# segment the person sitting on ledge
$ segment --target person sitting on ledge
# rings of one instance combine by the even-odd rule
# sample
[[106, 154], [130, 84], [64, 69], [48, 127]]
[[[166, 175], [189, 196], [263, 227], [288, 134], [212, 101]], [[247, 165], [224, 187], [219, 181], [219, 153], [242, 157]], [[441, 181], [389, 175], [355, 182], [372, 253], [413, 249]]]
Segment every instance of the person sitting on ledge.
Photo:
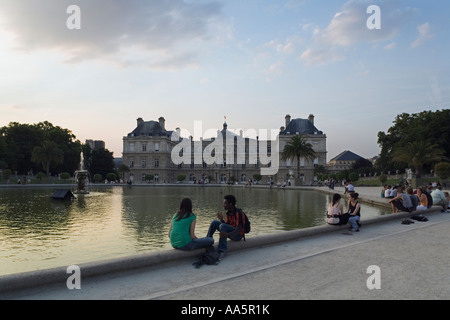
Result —
[[442, 212], [446, 212], [448, 208], [448, 201], [443, 191], [442, 190], [442, 186], [438, 185], [437, 187], [431, 194], [433, 200], [433, 204], [436, 205], [440, 206], [443, 208]]
[[409, 195], [412, 205], [411, 209], [412, 211], [416, 211], [416, 209], [419, 204], [419, 200], [416, 194], [414, 194], [413, 189], [410, 187], [409, 186], [406, 190], [408, 195]]
[[350, 195], [350, 197], [348, 203], [348, 212], [350, 215], [348, 222], [351, 226], [351, 232], [358, 232], [361, 225], [360, 222], [360, 209], [361, 209], [360, 205], [358, 201], [359, 194], [355, 192]]
[[[341, 195], [337, 194], [337, 193], [333, 195], [333, 198], [332, 203], [330, 203], [328, 208], [326, 222], [331, 225], [339, 225], [343, 224], [341, 218], [343, 214], [343, 205], [340, 203], [341, 197]], [[347, 223], [346, 221], [345, 224]]]
[[196, 216], [192, 212], [192, 201], [188, 198], [184, 198], [181, 202], [179, 211], [173, 216], [169, 230], [169, 236], [172, 246], [176, 249], [187, 251], [208, 247], [214, 245], [214, 239], [211, 237], [201, 238], [197, 238], [195, 234]]
[[405, 188], [400, 186], [397, 189], [397, 196], [388, 201], [390, 202], [393, 210], [393, 213], [398, 213], [399, 211], [410, 212], [412, 211], [411, 207], [413, 207], [410, 196], [405, 192]]
[[419, 187], [417, 190], [417, 196], [419, 200], [419, 204], [416, 209], [419, 211], [422, 211], [427, 210], [428, 206], [428, 199], [426, 195], [423, 190], [423, 187]]
[[240, 241], [244, 236], [245, 231], [243, 227], [244, 222], [239, 220], [244, 218], [242, 211], [242, 210], [235, 207], [236, 203], [236, 198], [232, 195], [225, 195], [224, 198], [223, 207], [226, 211], [226, 222], [223, 218], [222, 211], [217, 214], [219, 220], [214, 220], [210, 225], [208, 232], [207, 237], [213, 237], [214, 233], [218, 230], [220, 232], [220, 236], [218, 248], [219, 256], [219, 260], [223, 259], [227, 250], [227, 237], [234, 241]]

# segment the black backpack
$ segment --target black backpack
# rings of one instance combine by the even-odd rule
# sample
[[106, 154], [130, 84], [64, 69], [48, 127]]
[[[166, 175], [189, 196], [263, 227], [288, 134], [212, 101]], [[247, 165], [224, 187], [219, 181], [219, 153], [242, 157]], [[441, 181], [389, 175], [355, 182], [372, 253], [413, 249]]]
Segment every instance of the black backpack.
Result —
[[[246, 214], [240, 209], [236, 209], [237, 213], [240, 215], [239, 219], [239, 223], [243, 226], [245, 235], [246, 234], [249, 233], [251, 230], [251, 224]], [[245, 236], [244, 237], [244, 242], [245, 240]]]
[[219, 253], [215, 250], [214, 246], [211, 246], [207, 247], [204, 253], [200, 255], [200, 256], [198, 261], [193, 263], [193, 264], [197, 269], [206, 264], [207, 265], [217, 265], [219, 262]]

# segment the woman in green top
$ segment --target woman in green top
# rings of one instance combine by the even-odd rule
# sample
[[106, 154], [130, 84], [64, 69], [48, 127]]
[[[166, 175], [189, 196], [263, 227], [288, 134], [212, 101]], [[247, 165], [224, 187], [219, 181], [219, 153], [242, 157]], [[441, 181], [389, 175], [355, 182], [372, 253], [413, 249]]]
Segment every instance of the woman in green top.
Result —
[[184, 198], [181, 202], [180, 206], [180, 210], [173, 216], [169, 230], [169, 235], [172, 246], [176, 249], [185, 250], [193, 250], [206, 247], [213, 245], [214, 241], [213, 237], [199, 238], [196, 237], [195, 232], [196, 216], [192, 212], [192, 201], [188, 198]]

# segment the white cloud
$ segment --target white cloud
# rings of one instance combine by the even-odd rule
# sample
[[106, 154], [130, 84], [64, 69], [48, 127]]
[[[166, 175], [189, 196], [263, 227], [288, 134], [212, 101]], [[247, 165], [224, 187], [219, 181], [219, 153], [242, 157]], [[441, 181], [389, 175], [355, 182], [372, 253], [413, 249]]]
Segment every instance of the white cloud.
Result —
[[282, 74], [283, 72], [284, 65], [283, 62], [279, 61], [270, 66], [269, 68], [264, 71], [264, 74]]
[[432, 35], [431, 30], [429, 23], [427, 22], [417, 27], [419, 34], [418, 38], [411, 44], [411, 48], [414, 48], [420, 46], [429, 40], [433, 37], [433, 33]]
[[396, 44], [397, 43], [393, 42], [389, 44], [384, 47], [386, 50], [391, 50], [395, 48], [396, 46]]
[[[128, 60], [134, 51], [151, 56], [150, 67], [171, 68], [181, 68], [185, 66], [192, 66], [201, 52], [198, 48], [201, 44], [216, 40], [218, 36], [212, 33], [220, 30], [219, 25], [224, 23], [221, 11], [223, 6], [214, 0], [207, 3], [187, 3], [181, 0], [162, 1], [122, 0], [22, 0], [18, 1], [0, 0], [0, 30], [6, 30], [15, 35], [15, 46], [23, 51], [38, 50], [54, 50], [64, 54], [67, 62], [75, 63], [80, 61], [92, 59], [103, 59], [121, 63]], [[69, 30], [66, 26], [66, 22], [70, 15], [66, 13], [67, 7], [75, 4], [81, 8], [81, 30]]]
[[340, 54], [330, 50], [320, 49], [314, 49], [308, 48], [310, 49], [305, 50], [299, 58], [300, 60], [304, 61], [306, 66], [320, 65], [324, 65], [330, 63], [345, 60], [344, 56]]
[[316, 27], [312, 35], [313, 44], [303, 52], [299, 59], [303, 60], [306, 65], [322, 65], [331, 62], [343, 60], [343, 54], [341, 49], [364, 43], [377, 43], [391, 40], [397, 36], [401, 27], [409, 16], [412, 9], [409, 8], [403, 9], [396, 7], [398, 5], [397, 1], [384, 1], [381, 6], [381, 29], [371, 30], [367, 28], [367, 19], [371, 16], [366, 12], [369, 5], [369, 1], [351, 0], [344, 4], [341, 10], [336, 13], [326, 28], [322, 30]]

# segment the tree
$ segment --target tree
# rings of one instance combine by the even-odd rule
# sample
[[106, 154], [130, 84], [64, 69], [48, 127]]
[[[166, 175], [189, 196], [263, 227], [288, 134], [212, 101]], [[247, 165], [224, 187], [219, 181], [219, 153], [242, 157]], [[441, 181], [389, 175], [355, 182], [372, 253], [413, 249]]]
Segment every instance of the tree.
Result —
[[285, 161], [289, 159], [297, 159], [297, 177], [300, 178], [300, 158], [302, 157], [308, 160], [314, 160], [316, 156], [315, 152], [312, 145], [305, 140], [304, 136], [300, 134], [301, 135], [296, 135], [292, 137], [290, 141], [287, 143], [282, 152], [281, 157], [282, 160]]
[[36, 163], [40, 163], [46, 172], [47, 176], [50, 176], [50, 164], [58, 164], [62, 163], [64, 159], [64, 155], [62, 151], [55, 142], [47, 140], [42, 143], [41, 146], [34, 147], [32, 153], [31, 160]]
[[69, 130], [54, 126], [47, 121], [32, 125], [12, 122], [7, 126], [0, 128], [0, 167], [7, 168], [20, 174], [26, 174], [30, 172], [39, 172], [41, 163], [32, 161], [32, 152], [35, 147], [42, 147], [43, 141], [51, 141], [55, 143], [64, 154], [64, 161], [50, 164], [49, 171], [57, 173], [64, 172], [72, 173], [77, 169], [80, 162], [80, 143], [73, 134]]
[[125, 180], [125, 172], [129, 172], [130, 170], [130, 169], [127, 165], [122, 163], [119, 167], [118, 170], [119, 173], [122, 173], [122, 179]]
[[112, 152], [109, 152], [108, 149], [101, 148], [96, 150], [92, 150], [91, 155], [90, 164], [89, 172], [101, 174], [105, 179], [108, 173], [115, 172], [114, 165], [113, 156]]
[[[405, 146], [409, 143], [417, 140], [421, 140], [425, 137], [443, 151], [446, 157], [450, 157], [450, 109], [433, 111], [424, 111], [420, 113], [414, 114], [403, 113], [397, 116], [391, 127], [385, 132], [378, 132], [378, 143], [381, 148], [380, 155], [376, 163], [376, 170], [385, 172], [404, 169], [407, 162], [393, 162], [393, 154], [394, 150]], [[423, 169], [432, 170], [432, 163], [426, 163]]]
[[444, 152], [437, 144], [432, 144], [424, 139], [420, 139], [407, 143], [403, 146], [395, 148], [392, 153], [394, 162], [407, 163], [409, 166], [414, 168], [415, 170], [416, 177], [420, 177], [423, 168], [425, 164], [431, 164], [445, 159]]
[[441, 163], [437, 163], [434, 168], [434, 171], [439, 178], [442, 179], [446, 179], [450, 177], [450, 163], [448, 162], [439, 162]]

